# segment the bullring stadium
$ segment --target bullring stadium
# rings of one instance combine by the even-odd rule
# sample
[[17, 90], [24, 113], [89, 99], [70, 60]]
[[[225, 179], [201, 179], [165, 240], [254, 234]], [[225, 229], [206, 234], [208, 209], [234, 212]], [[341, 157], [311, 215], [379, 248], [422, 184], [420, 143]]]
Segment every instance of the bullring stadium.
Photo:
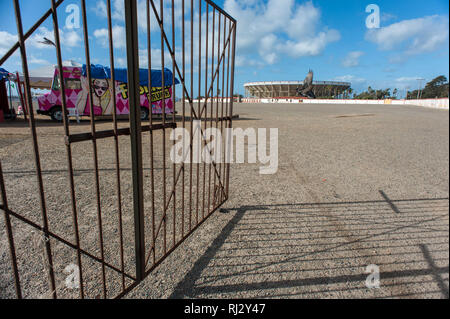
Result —
[[[256, 98], [260, 99], [271, 98], [294, 98], [298, 96], [297, 93], [298, 89], [303, 86], [305, 81], [270, 81], [268, 82], [250, 82], [244, 84], [246, 98]], [[313, 81], [313, 91], [316, 98], [343, 98], [348, 94], [352, 84], [348, 82], [326, 81]]]

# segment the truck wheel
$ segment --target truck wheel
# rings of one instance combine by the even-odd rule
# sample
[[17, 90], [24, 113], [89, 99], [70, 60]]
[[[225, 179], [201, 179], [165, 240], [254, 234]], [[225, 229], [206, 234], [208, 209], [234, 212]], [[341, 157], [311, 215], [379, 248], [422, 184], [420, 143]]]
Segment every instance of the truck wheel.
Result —
[[63, 119], [63, 115], [62, 108], [58, 106], [57, 107], [53, 107], [50, 112], [50, 115], [53, 121], [61, 122]]
[[141, 107], [141, 121], [148, 120], [149, 116], [149, 110], [145, 107]]

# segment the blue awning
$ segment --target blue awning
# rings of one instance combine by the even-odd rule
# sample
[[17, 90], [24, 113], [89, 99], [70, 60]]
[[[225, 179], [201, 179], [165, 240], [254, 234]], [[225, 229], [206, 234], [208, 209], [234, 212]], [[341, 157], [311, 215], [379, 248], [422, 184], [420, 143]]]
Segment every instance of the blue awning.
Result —
[[[91, 77], [97, 79], [111, 79], [111, 72], [110, 68], [98, 64], [96, 65], [91, 64]], [[153, 70], [152, 68], [151, 73], [152, 87], [162, 87], [162, 70]], [[127, 83], [127, 69], [123, 68], [115, 68], [114, 72], [115, 80], [121, 82]], [[139, 69], [139, 78], [141, 86], [148, 86], [148, 69]], [[165, 67], [164, 72], [165, 86], [172, 86], [172, 71], [166, 68]], [[82, 75], [86, 77], [86, 65], [83, 65], [82, 70]], [[175, 84], [180, 84], [179, 80], [175, 77]]]
[[3, 80], [4, 78], [8, 78], [9, 72], [3, 68], [0, 68], [0, 80]]

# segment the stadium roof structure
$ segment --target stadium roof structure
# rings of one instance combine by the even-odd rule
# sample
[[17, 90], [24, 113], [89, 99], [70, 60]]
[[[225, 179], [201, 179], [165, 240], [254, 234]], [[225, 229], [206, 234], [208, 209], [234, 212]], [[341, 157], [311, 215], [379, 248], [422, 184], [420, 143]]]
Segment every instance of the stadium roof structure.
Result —
[[[245, 92], [245, 97], [266, 98], [293, 97], [297, 97], [297, 88], [301, 88], [303, 85], [303, 81], [270, 81], [266, 82], [251, 82], [244, 84]], [[351, 82], [325, 81], [313, 81], [313, 91], [317, 98], [328, 96], [338, 96], [346, 93], [351, 86]]]

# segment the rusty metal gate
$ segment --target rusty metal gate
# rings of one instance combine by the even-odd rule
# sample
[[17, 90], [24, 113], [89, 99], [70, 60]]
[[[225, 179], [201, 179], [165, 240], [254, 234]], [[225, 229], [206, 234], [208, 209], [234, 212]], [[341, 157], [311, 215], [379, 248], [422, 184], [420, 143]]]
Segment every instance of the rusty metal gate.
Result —
[[[232, 127], [236, 21], [210, 0], [145, 0], [146, 13], [138, 12], [137, 0], [124, 0], [126, 43], [126, 60], [130, 113], [127, 121], [120, 120], [115, 99], [112, 120], [100, 122], [92, 115], [86, 125], [73, 123], [64, 111], [61, 125], [56, 125], [53, 134], [42, 134], [45, 121], [28, 111], [29, 148], [31, 156], [22, 155], [21, 163], [29, 159], [32, 170], [11, 171], [14, 160], [2, 155], [0, 166], [1, 210], [4, 216], [2, 243], [9, 247], [8, 269], [11, 273], [10, 288], [18, 298], [42, 297], [49, 298], [120, 298], [132, 290], [228, 199], [230, 166], [224, 160], [196, 163], [192, 159], [194, 121], [201, 120], [199, 128], [202, 135], [209, 127], [223, 131]], [[47, 18], [53, 22], [54, 43], [59, 78], [64, 79], [58, 9], [64, 1], [49, 0], [49, 9], [27, 32], [23, 31], [19, 0], [13, 0], [17, 25], [18, 42], [0, 59], [0, 66], [19, 49], [22, 64], [25, 104], [31, 111], [33, 106], [26, 48], [26, 42]], [[172, 69], [171, 84], [177, 111], [167, 115], [164, 105], [161, 117], [149, 116], [148, 121], [141, 121], [139, 63], [147, 64], [149, 80], [148, 89], [152, 93], [151, 68]], [[171, 162], [169, 151], [176, 141], [170, 139], [171, 131], [178, 127], [190, 131], [189, 149], [190, 159], [180, 163]], [[110, 69], [115, 70], [115, 62], [111, 0], [106, 0], [106, 8], [109, 60]], [[86, 1], [80, 0], [86, 66], [91, 66]], [[139, 46], [139, 32], [143, 32], [138, 16], [146, 16], [146, 50]], [[91, 68], [86, 67], [89, 84], [90, 115], [94, 114]], [[67, 110], [64, 81], [60, 81], [62, 109]], [[201, 144], [211, 156], [206, 139]], [[162, 72], [162, 89], [167, 80]], [[111, 81], [115, 84], [115, 72], [111, 72]], [[106, 160], [102, 159], [106, 153], [112, 155]], [[5, 292], [0, 297], [13, 297]], [[181, 84], [176, 88], [175, 76]], [[116, 96], [114, 84], [111, 93]], [[159, 34], [156, 43], [154, 33]], [[7, 290], [6, 282], [1, 288]]]

